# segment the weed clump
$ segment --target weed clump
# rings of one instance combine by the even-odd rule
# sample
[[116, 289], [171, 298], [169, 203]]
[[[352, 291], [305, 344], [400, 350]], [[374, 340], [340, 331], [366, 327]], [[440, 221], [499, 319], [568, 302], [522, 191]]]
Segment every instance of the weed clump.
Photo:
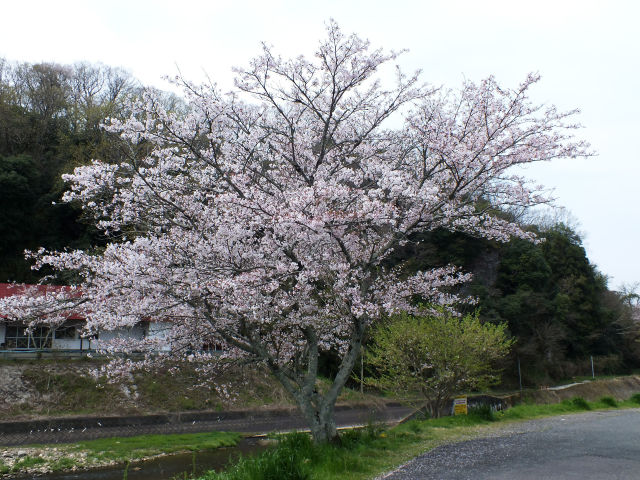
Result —
[[590, 405], [583, 397], [576, 396], [572, 398], [571, 398], [569, 402], [574, 407], [581, 410], [591, 410], [591, 406]]
[[370, 459], [372, 452], [386, 452], [401, 445], [406, 445], [418, 439], [417, 435], [406, 432], [392, 433], [376, 423], [371, 423], [365, 427], [347, 430], [341, 434], [337, 443], [315, 444], [307, 433], [294, 433], [280, 436], [275, 447], [254, 457], [241, 457], [234, 465], [223, 472], [217, 473], [212, 471], [205, 474], [198, 480], [308, 480], [312, 478], [323, 478], [357, 472], [367, 472], [371, 470]]
[[313, 445], [309, 435], [302, 433], [294, 433], [283, 436], [279, 439], [278, 446], [254, 457], [241, 457], [234, 466], [224, 472], [217, 473], [212, 471], [204, 475], [200, 480], [308, 480], [311, 476], [306, 464], [313, 453]]
[[611, 396], [602, 396], [599, 401], [603, 404], [610, 407], [616, 407], [618, 406], [618, 402]]
[[42, 464], [47, 462], [43, 458], [39, 457], [32, 457], [27, 455], [21, 460], [14, 464], [11, 470], [13, 472], [19, 472], [20, 470], [29, 468], [38, 465]]
[[488, 421], [496, 421], [496, 413], [494, 409], [490, 405], [486, 404], [480, 404], [469, 409], [468, 415], [475, 417], [481, 420]]
[[632, 395], [629, 400], [634, 403], [639, 404], [640, 404], [640, 393], [636, 393]]

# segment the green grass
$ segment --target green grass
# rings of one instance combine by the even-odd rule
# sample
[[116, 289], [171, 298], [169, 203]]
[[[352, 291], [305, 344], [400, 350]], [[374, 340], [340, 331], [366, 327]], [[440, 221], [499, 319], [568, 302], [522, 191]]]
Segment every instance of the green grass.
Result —
[[[489, 431], [491, 425], [548, 416], [576, 413], [596, 409], [613, 409], [611, 399], [604, 397], [597, 402], [588, 402], [579, 396], [559, 403], [544, 405], [522, 404], [501, 412], [496, 412], [483, 408], [472, 410], [469, 415], [425, 420], [414, 420], [390, 429], [375, 426], [343, 432], [340, 445], [313, 445], [308, 434], [296, 433], [278, 437], [278, 445], [254, 457], [240, 458], [237, 463], [224, 472], [209, 472], [197, 480], [363, 480], [372, 478], [401, 464], [422, 453], [442, 444], [471, 439]], [[618, 408], [638, 407], [638, 399], [616, 402]]]
[[28, 469], [32, 467], [46, 463], [45, 459], [38, 457], [34, 457], [26, 456], [20, 460], [16, 463], [15, 463], [11, 469], [11, 472], [19, 472], [22, 470]]
[[117, 437], [92, 440], [73, 444], [73, 449], [87, 452], [88, 456], [102, 460], [113, 460], [119, 462], [129, 461], [160, 454], [168, 454], [187, 451], [203, 451], [228, 446], [234, 446], [241, 437], [240, 434], [224, 432], [209, 432], [207, 433], [160, 435], [146, 435], [131, 437]]
[[72, 458], [65, 457], [50, 463], [52, 471], [56, 471], [69, 470], [79, 465], [78, 461]]
[[35, 365], [27, 368], [22, 372], [22, 379], [48, 398], [46, 411], [48, 415], [55, 414], [79, 414], [113, 410], [115, 405], [125, 403], [125, 398], [122, 392], [116, 385], [100, 382], [91, 376], [79, 374], [71, 370], [65, 373], [50, 371], [42, 366]]
[[308, 457], [318, 452], [314, 448], [308, 435], [303, 433], [294, 433], [280, 437], [277, 448], [271, 449], [259, 456], [247, 458], [240, 458], [236, 464], [226, 472], [220, 473], [210, 472], [204, 476], [207, 480], [220, 479], [265, 480], [307, 480], [309, 476], [309, 469], [306, 464]]

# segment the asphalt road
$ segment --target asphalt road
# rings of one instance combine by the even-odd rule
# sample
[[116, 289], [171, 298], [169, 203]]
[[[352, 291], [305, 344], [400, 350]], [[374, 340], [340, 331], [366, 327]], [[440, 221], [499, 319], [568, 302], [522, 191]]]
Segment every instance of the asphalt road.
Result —
[[563, 479], [598, 480], [640, 480], [640, 409], [632, 409], [561, 416], [512, 424], [493, 433], [493, 436], [439, 447], [417, 458], [395, 471], [379, 478], [387, 480], [485, 480], [526, 480]]

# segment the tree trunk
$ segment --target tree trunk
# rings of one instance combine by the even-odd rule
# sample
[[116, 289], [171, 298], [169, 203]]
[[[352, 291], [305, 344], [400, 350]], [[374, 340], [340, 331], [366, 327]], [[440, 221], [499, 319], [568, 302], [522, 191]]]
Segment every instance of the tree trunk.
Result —
[[292, 382], [282, 369], [270, 365], [272, 371], [295, 400], [304, 417], [307, 421], [315, 443], [339, 442], [339, 438], [335, 421], [335, 404], [339, 395], [354, 367], [361, 350], [363, 331], [362, 324], [358, 324], [352, 336], [349, 347], [343, 358], [338, 371], [328, 391], [323, 394], [316, 391], [317, 371], [317, 350], [313, 344], [313, 336], [310, 337], [309, 369], [305, 376], [304, 383], [301, 387], [299, 382]]
[[335, 401], [332, 405], [323, 403], [320, 408], [312, 406], [311, 402], [303, 402], [298, 402], [299, 407], [309, 424], [314, 443], [330, 443], [337, 442], [339, 438], [334, 416], [334, 411]]
[[248, 343], [239, 342], [230, 336], [224, 338], [234, 345], [263, 359], [270, 370], [296, 402], [303, 415], [307, 421], [315, 443], [338, 442], [339, 438], [334, 415], [336, 402], [339, 394], [349, 378], [361, 351], [365, 328], [365, 322], [360, 319], [354, 319], [353, 329], [347, 350], [343, 357], [338, 371], [328, 391], [323, 394], [317, 392], [316, 387], [319, 351], [318, 346], [318, 340], [315, 330], [311, 327], [307, 327], [303, 331], [307, 341], [307, 360], [306, 371], [281, 366], [262, 344], [258, 335], [253, 332], [249, 334]]
[[339, 438], [335, 420], [335, 404], [340, 393], [351, 373], [360, 352], [361, 342], [356, 342], [350, 349], [344, 357], [339, 370], [332, 384], [327, 392], [323, 394], [318, 393], [314, 390], [312, 395], [305, 395], [299, 390], [293, 394], [297, 404], [303, 414], [307, 420], [313, 437], [314, 443], [331, 443], [338, 442]]

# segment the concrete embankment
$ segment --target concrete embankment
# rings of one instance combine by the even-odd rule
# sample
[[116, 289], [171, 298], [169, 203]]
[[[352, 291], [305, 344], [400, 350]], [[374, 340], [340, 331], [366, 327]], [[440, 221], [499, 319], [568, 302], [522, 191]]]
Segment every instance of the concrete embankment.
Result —
[[581, 397], [589, 401], [595, 401], [604, 396], [610, 396], [618, 400], [625, 400], [634, 394], [640, 392], [640, 376], [634, 375], [621, 377], [582, 382], [556, 387], [543, 388], [539, 390], [528, 391], [523, 394], [523, 398], [538, 403], [556, 403], [577, 396]]

